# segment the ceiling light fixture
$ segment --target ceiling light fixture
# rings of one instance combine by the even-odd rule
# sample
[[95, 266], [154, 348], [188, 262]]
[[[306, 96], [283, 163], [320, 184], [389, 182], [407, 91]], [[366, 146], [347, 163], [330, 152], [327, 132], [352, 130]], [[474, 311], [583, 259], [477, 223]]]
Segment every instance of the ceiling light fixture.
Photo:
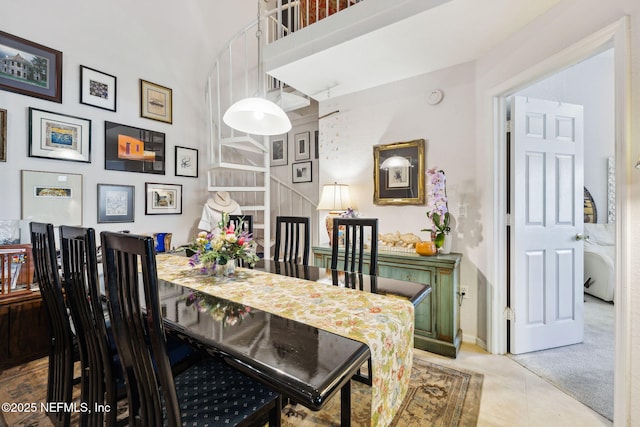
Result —
[[261, 4], [258, 0], [258, 16], [256, 36], [257, 40], [258, 58], [258, 87], [257, 96], [242, 99], [233, 104], [225, 113], [223, 117], [224, 123], [236, 130], [250, 134], [259, 135], [274, 135], [283, 134], [289, 131], [292, 127], [290, 120], [284, 111], [276, 104], [264, 98], [263, 87], [263, 70], [261, 44]]

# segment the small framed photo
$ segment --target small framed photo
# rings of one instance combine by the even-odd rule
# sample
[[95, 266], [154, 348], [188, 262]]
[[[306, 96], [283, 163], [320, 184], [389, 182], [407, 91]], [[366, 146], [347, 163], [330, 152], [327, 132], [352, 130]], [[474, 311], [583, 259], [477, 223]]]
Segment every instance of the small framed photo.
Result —
[[172, 123], [172, 89], [140, 79], [140, 116], [147, 118], [168, 123]]
[[82, 175], [65, 173], [22, 170], [21, 176], [22, 194], [22, 220], [51, 223], [55, 226], [63, 224], [78, 226], [82, 226]]
[[47, 47], [19, 37], [0, 31], [0, 89], [47, 100], [62, 104], [62, 52]]
[[310, 159], [310, 143], [309, 139], [310, 133], [308, 132], [302, 132], [304, 133], [299, 133], [295, 135], [295, 161], [301, 160], [305, 160]]
[[145, 205], [145, 214], [150, 215], [182, 214], [182, 185], [178, 184], [145, 183], [146, 192]]
[[98, 194], [98, 223], [115, 223], [134, 222], [134, 205], [135, 187], [128, 185], [97, 184]]
[[29, 156], [60, 160], [64, 160], [91, 163], [91, 121], [83, 118], [40, 110], [30, 107], [29, 112]]
[[3, 109], [0, 109], [0, 162], [6, 162], [7, 158], [7, 110]]
[[312, 182], [312, 164], [311, 160], [306, 162], [294, 163], [292, 165], [292, 182], [297, 183]]
[[116, 112], [117, 81], [116, 77], [85, 66], [80, 65], [80, 103]]
[[165, 175], [165, 133], [153, 131], [116, 123], [105, 121], [105, 170], [112, 170]]
[[275, 166], [288, 165], [288, 145], [287, 134], [271, 139], [270, 150], [270, 165]]
[[198, 178], [198, 151], [197, 149], [178, 146], [175, 146], [175, 176], [194, 177]]

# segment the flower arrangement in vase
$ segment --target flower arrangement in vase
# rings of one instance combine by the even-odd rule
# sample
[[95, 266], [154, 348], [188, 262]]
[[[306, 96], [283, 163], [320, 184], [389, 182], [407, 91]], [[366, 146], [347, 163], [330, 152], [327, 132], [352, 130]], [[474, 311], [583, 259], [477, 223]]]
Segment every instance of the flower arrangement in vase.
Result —
[[189, 263], [193, 268], [200, 265], [203, 273], [207, 272], [211, 269], [222, 271], [222, 275], [231, 276], [235, 274], [235, 260], [242, 260], [250, 266], [253, 266], [259, 259], [256, 253], [256, 245], [250, 233], [242, 230], [242, 220], [236, 230], [233, 223], [228, 225], [229, 217], [227, 213], [223, 213], [222, 218], [218, 225], [220, 232], [215, 234], [203, 231], [199, 233], [191, 246], [191, 250], [195, 252], [190, 258]]
[[438, 249], [442, 248], [445, 242], [445, 238], [451, 230], [450, 225], [450, 215], [447, 203], [445, 171], [433, 169], [427, 170], [428, 185], [428, 192], [427, 205], [428, 209], [426, 213], [428, 220], [431, 224], [431, 228], [422, 229], [421, 231], [431, 232], [433, 241]]

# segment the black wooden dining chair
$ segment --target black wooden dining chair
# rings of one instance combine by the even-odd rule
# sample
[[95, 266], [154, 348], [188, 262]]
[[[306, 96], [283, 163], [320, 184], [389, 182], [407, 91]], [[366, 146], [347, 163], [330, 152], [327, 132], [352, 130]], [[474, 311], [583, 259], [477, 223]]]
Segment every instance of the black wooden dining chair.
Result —
[[253, 235], [253, 215], [229, 215], [229, 220], [227, 225], [233, 224], [236, 230], [240, 227], [245, 231], [252, 235]]
[[[369, 270], [368, 274], [371, 276], [377, 276], [378, 234], [378, 218], [342, 218], [338, 217], [333, 219], [333, 224], [331, 269], [354, 273], [364, 273], [365, 238], [370, 235], [369, 260]], [[353, 378], [368, 385], [372, 385], [372, 362], [370, 357], [367, 362], [368, 370], [367, 374], [363, 374], [360, 368]], [[344, 258], [341, 266], [339, 260], [341, 247], [344, 247]], [[355, 287], [355, 282], [350, 284]]]
[[[280, 395], [267, 387], [233, 369], [221, 359], [211, 356], [206, 358], [174, 377], [169, 363], [159, 297], [157, 273], [153, 238], [146, 236], [101, 232], [106, 295], [114, 337], [126, 380], [129, 416], [137, 425], [144, 426], [166, 425], [173, 427], [196, 424], [199, 420], [218, 425], [241, 425], [254, 426], [263, 425], [268, 421], [270, 426], [280, 425], [281, 403]], [[141, 299], [145, 304], [145, 312], [141, 306]], [[138, 259], [142, 268], [139, 273]]]
[[281, 260], [285, 262], [305, 265], [309, 265], [310, 239], [310, 221], [308, 217], [283, 216], [276, 216], [276, 233], [274, 255], [274, 261], [278, 262]]
[[[77, 333], [81, 362], [81, 401], [95, 409], [98, 405], [109, 405], [110, 411], [83, 411], [80, 415], [80, 426], [102, 427], [106, 421], [107, 426], [117, 426], [117, 401], [126, 395], [122, 373], [118, 364], [117, 355], [109, 337], [110, 330], [105, 319], [101, 296], [96, 248], [95, 231], [91, 228], [60, 226], [60, 243], [63, 278], [63, 285], [66, 292], [68, 304]], [[127, 422], [126, 417], [119, 422]]]
[[[74, 362], [79, 360], [79, 352], [72, 325], [67, 309], [59, 275], [53, 224], [30, 222], [30, 229], [35, 278], [37, 282], [49, 320], [50, 336], [50, 341], [48, 365], [47, 402], [57, 402], [69, 404], [72, 402], [72, 393], [74, 382]], [[69, 426], [71, 411], [56, 411], [47, 414], [53, 423], [57, 426]]]
[[[366, 237], [370, 237], [369, 258], [369, 270], [367, 274], [377, 276], [378, 240], [378, 218], [342, 218], [338, 217], [333, 219], [331, 268], [351, 272], [365, 273], [364, 268], [365, 242]], [[345, 249], [343, 253], [344, 257], [343, 261], [340, 266], [339, 259], [341, 255], [340, 250], [341, 248]]]

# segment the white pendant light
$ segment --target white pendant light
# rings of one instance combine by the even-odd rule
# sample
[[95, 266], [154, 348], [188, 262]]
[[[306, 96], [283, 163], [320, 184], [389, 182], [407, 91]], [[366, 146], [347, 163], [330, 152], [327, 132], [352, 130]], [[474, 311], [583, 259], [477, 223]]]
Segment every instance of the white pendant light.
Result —
[[276, 104], [263, 97], [262, 82], [264, 77], [262, 69], [261, 40], [261, 5], [259, 0], [258, 5], [257, 28], [256, 36], [257, 38], [258, 60], [258, 96], [242, 99], [233, 104], [225, 113], [223, 117], [223, 122], [230, 127], [239, 131], [256, 135], [276, 135], [288, 132], [292, 127], [290, 120], [284, 111]]
[[286, 113], [276, 104], [264, 98], [256, 97], [252, 97], [243, 99], [233, 104], [225, 113], [223, 117], [224, 122], [233, 129], [255, 135], [276, 135], [288, 132], [293, 127]]

